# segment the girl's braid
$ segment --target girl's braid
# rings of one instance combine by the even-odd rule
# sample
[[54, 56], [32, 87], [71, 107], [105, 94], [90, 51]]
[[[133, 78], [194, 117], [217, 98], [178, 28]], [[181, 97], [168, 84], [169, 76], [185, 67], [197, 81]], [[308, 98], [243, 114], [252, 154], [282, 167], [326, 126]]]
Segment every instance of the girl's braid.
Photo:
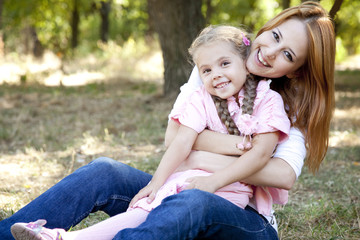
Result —
[[[226, 127], [229, 133], [229, 134], [234, 135], [240, 136], [241, 134], [237, 127], [228, 110], [227, 99], [222, 99], [216, 96], [212, 96], [212, 98], [215, 104], [217, 111], [218, 114], [222, 122]], [[242, 108], [242, 114], [247, 114], [251, 115], [253, 112], [254, 101], [256, 96], [256, 89], [260, 79], [257, 79], [254, 75], [250, 74], [248, 74], [245, 83], [245, 90]]]
[[254, 103], [256, 95], [256, 89], [258, 85], [260, 79], [256, 78], [253, 74], [248, 74], [246, 78], [245, 85], [245, 89], [243, 102], [242, 109], [242, 114], [247, 114], [252, 115], [253, 111]]
[[222, 122], [226, 127], [229, 133], [229, 134], [234, 135], [240, 136], [240, 132], [237, 127], [228, 110], [227, 99], [222, 99], [216, 96], [213, 96], [212, 94], [212, 98], [215, 104], [217, 111], [218, 114]]

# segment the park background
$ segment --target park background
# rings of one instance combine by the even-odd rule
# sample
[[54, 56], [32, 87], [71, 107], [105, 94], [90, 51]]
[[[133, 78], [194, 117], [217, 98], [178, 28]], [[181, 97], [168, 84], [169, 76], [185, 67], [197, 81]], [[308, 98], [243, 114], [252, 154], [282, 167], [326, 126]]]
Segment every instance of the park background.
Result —
[[[100, 156], [107, 156], [153, 174], [165, 149], [163, 143], [167, 117], [179, 88], [188, 78], [191, 67], [186, 49], [202, 27], [209, 24], [228, 24], [245, 27], [254, 34], [269, 19], [286, 7], [300, 4], [295, 0], [222, 0], [102, 0], [0, 0], [0, 211], [0, 220], [9, 216], [61, 179], [81, 166]], [[290, 200], [286, 206], [276, 206], [280, 239], [360, 239], [360, 48], [360, 1], [344, 0], [323, 0], [319, 2], [333, 15], [337, 34], [336, 77], [336, 106], [330, 132], [330, 149], [318, 172], [314, 177], [306, 168], [290, 192]], [[106, 218], [105, 214], [95, 213], [74, 229], [85, 227]]]

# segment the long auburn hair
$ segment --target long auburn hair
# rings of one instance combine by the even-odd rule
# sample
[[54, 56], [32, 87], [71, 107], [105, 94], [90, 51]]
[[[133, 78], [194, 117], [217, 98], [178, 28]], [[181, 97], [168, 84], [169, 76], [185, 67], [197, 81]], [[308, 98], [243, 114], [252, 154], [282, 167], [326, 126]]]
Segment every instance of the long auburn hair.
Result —
[[306, 26], [309, 42], [308, 41], [309, 50], [307, 58], [304, 64], [295, 73], [295, 77], [290, 79], [285, 76], [281, 78], [272, 81], [272, 88], [281, 94], [287, 108], [287, 113], [291, 118], [293, 126], [297, 127], [304, 134], [307, 151], [307, 158], [304, 164], [314, 173], [318, 170], [320, 165], [326, 154], [329, 142], [329, 131], [331, 118], [333, 113], [335, 104], [334, 87], [335, 43], [335, 33], [333, 23], [328, 14], [319, 3], [308, 1], [297, 6], [286, 9], [265, 24], [258, 32], [257, 36], [276, 27], [291, 18], [296, 18], [303, 22]]

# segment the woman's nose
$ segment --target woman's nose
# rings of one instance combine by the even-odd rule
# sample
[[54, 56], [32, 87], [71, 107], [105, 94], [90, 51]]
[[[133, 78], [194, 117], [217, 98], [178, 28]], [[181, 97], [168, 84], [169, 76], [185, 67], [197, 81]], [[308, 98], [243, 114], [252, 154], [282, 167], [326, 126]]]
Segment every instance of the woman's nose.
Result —
[[271, 60], [275, 59], [278, 52], [278, 49], [274, 48], [269, 48], [264, 54], [266, 58]]
[[276, 54], [275, 53], [274, 51], [269, 51], [265, 53], [265, 57], [268, 59], [272, 60], [275, 59]]

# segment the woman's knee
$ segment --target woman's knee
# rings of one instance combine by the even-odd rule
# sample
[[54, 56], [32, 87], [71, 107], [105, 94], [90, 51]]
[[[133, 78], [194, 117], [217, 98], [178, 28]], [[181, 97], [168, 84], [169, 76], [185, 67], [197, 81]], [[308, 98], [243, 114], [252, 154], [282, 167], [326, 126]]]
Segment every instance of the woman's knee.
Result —
[[122, 169], [130, 168], [129, 167], [129, 166], [123, 163], [117, 161], [113, 159], [106, 157], [99, 157], [88, 164], [88, 166], [101, 173], [105, 173], [110, 174], [113, 172], [117, 172], [122, 171]]
[[95, 159], [89, 163], [91, 164], [89, 165], [105, 166], [105, 167], [110, 166], [110, 167], [116, 163], [117, 163], [117, 161], [113, 159], [106, 157], [100, 157], [96, 159]]
[[[107, 157], [101, 157], [92, 161], [92, 162], [86, 166], [92, 170], [89, 170], [95, 178], [104, 178], [104, 180], [108, 179], [113, 186], [115, 183], [120, 184], [129, 184], [133, 185], [140, 184], [142, 187], [148, 183], [152, 176], [148, 174], [141, 171], [121, 162], [112, 159]], [[138, 191], [141, 189], [137, 190]]]

